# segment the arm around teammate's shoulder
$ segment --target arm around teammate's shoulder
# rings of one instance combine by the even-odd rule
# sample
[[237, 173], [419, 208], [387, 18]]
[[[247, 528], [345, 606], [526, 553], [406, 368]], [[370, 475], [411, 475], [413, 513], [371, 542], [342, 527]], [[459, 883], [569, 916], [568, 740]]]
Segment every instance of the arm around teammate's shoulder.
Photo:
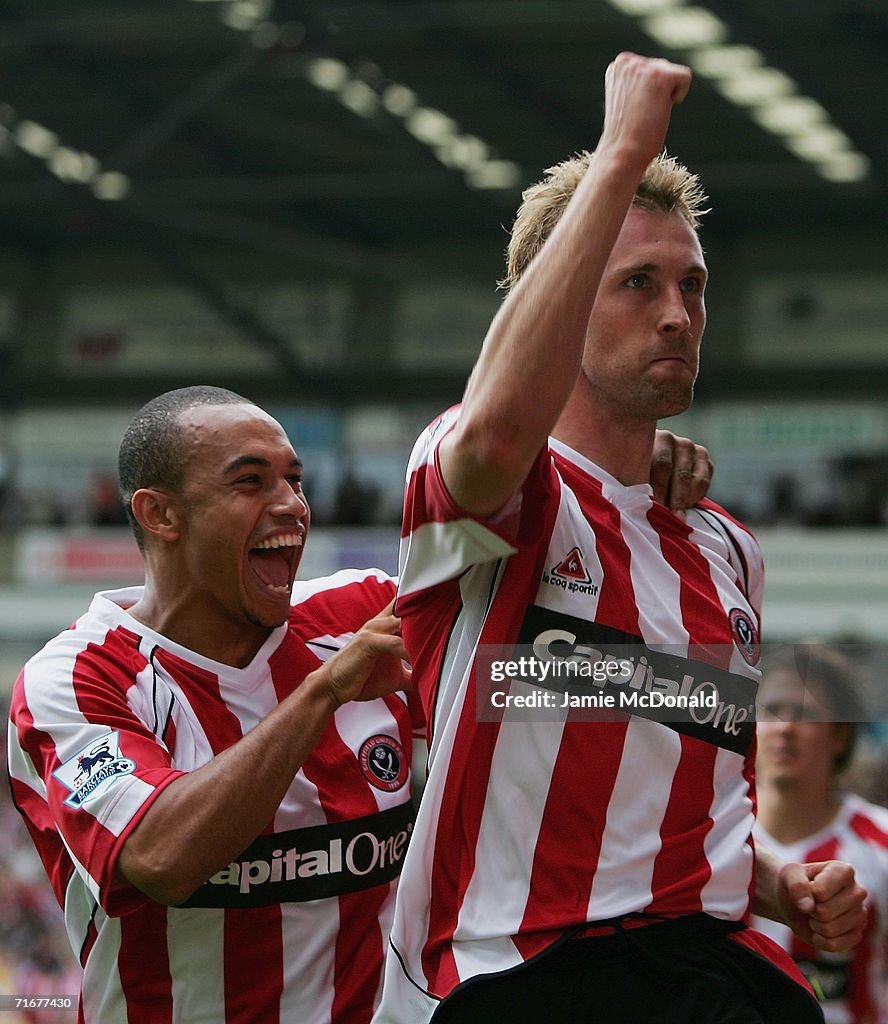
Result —
[[337, 708], [349, 700], [369, 700], [410, 686], [410, 675], [402, 660], [407, 658], [397, 620], [390, 604], [362, 627], [345, 647], [307, 677], [275, 710], [237, 742], [200, 767], [177, 778], [159, 793], [122, 847], [117, 866], [122, 877], [156, 902], [172, 906], [185, 902], [197, 888], [243, 852], [273, 818], [292, 780], [312, 751]]

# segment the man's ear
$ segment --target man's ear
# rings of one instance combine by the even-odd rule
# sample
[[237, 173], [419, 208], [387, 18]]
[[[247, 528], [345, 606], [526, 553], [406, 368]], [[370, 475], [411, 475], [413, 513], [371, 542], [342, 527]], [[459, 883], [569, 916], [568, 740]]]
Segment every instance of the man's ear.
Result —
[[166, 542], [178, 540], [180, 536], [181, 514], [177, 497], [168, 491], [154, 488], [142, 488], [135, 491], [131, 500], [133, 514], [146, 537], [152, 536]]

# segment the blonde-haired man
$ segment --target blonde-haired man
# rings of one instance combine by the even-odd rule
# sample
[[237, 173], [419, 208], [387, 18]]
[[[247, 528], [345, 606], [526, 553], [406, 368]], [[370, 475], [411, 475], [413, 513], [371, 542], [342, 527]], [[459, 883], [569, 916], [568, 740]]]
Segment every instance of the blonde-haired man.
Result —
[[[510, 293], [493, 322], [459, 408], [444, 414], [419, 438], [411, 459], [405, 504], [398, 611], [428, 720], [431, 743], [429, 779], [402, 875], [378, 1023], [566, 1021], [749, 1024], [823, 1021], [815, 999], [785, 954], [743, 925], [753, 885], [753, 726], [746, 712], [756, 688], [762, 559], [753, 537], [710, 502], [679, 517], [654, 501], [647, 480], [657, 420], [686, 409], [691, 401], [704, 325], [707, 269], [695, 227], [704, 199], [695, 178], [661, 154], [671, 110], [690, 88], [689, 70], [624, 53], [607, 69], [605, 126], [595, 154], [562, 165], [526, 195], [509, 257]], [[858, 937], [863, 897], [846, 864], [785, 865], [766, 858], [757, 864], [757, 908], [785, 919], [820, 948], [836, 948]], [[596, 670], [595, 682], [578, 688], [602, 699], [596, 721], [568, 701], [572, 695], [540, 684], [538, 670], [582, 663]], [[651, 709], [653, 695], [714, 695], [719, 706], [663, 714]], [[525, 660], [503, 672], [513, 650]], [[635, 694], [631, 711], [619, 698]]]

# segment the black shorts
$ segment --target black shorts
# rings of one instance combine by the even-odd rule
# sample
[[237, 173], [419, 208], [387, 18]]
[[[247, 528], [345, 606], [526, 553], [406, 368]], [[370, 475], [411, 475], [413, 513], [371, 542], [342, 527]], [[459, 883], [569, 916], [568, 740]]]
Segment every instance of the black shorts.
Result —
[[567, 939], [522, 966], [500, 974], [480, 976], [464, 983], [442, 1002], [432, 1018], [434, 1024], [640, 1024], [823, 1024], [823, 1014], [814, 996], [766, 958], [728, 938], [745, 926], [699, 914], [628, 929], [601, 937]]

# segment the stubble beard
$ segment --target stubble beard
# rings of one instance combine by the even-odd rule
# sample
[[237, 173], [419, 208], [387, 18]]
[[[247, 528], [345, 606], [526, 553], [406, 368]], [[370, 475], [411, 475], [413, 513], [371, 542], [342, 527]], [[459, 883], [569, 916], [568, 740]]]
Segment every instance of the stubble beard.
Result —
[[692, 405], [694, 390], [694, 382], [654, 382], [643, 378], [630, 384], [614, 389], [597, 389], [616, 416], [638, 422], [655, 423], [663, 419], [685, 412]]

